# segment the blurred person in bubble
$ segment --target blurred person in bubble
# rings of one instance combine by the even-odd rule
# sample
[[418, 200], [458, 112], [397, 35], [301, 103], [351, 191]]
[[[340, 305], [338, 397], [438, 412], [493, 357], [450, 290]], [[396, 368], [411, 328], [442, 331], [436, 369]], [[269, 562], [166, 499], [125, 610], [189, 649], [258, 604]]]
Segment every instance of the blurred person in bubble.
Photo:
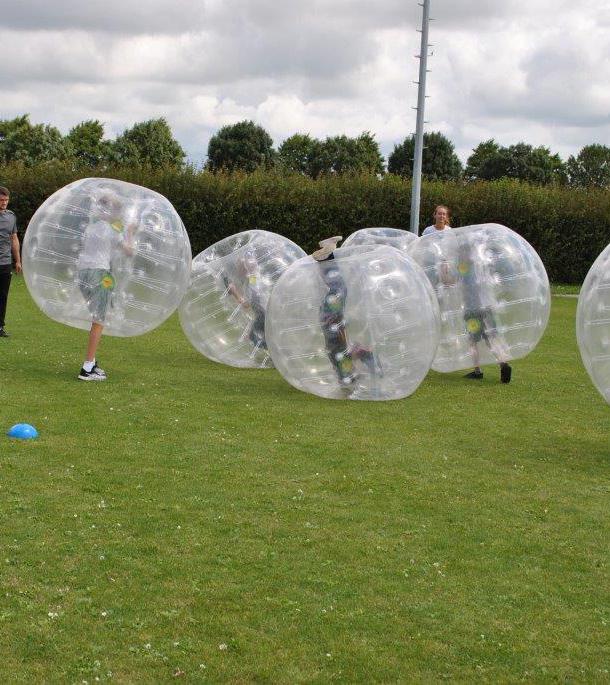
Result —
[[319, 312], [321, 329], [324, 337], [327, 354], [341, 386], [349, 389], [355, 386], [359, 378], [353, 361], [359, 361], [367, 368], [371, 375], [382, 376], [381, 368], [372, 350], [358, 343], [349, 341], [345, 318], [345, 309], [348, 292], [339, 264], [334, 261], [334, 251], [342, 237], [336, 236], [320, 241], [320, 248], [311, 255], [319, 264], [321, 277], [326, 288]]
[[480, 381], [483, 377], [483, 372], [480, 366], [478, 344], [483, 340], [500, 366], [500, 378], [502, 383], [509, 383], [512, 375], [512, 370], [508, 362], [508, 352], [501, 336], [498, 331], [493, 309], [495, 302], [489, 286], [490, 275], [487, 271], [482, 256], [476, 254], [477, 246], [467, 241], [459, 243], [455, 279], [461, 290], [463, 305], [463, 317], [470, 344], [471, 355], [475, 369], [464, 377]]
[[237, 264], [237, 273], [235, 278], [231, 278], [229, 273], [223, 272], [222, 277], [224, 287], [243, 308], [250, 321], [248, 327], [248, 338], [253, 345], [255, 349], [268, 349], [265, 337], [265, 320], [266, 314], [261, 291], [262, 284], [259, 272], [259, 267], [255, 252], [249, 249], [239, 260]]
[[92, 321], [89, 333], [85, 359], [78, 376], [79, 381], [106, 381], [106, 373], [98, 364], [96, 356], [109, 309], [112, 305], [112, 296], [116, 286], [116, 282], [111, 263], [119, 250], [132, 257], [134, 251], [134, 235], [137, 227], [134, 223], [126, 227], [123, 220], [123, 203], [115, 193], [108, 191], [103, 193], [95, 200], [91, 219], [85, 231], [78, 264], [77, 279], [78, 285], [87, 305]]

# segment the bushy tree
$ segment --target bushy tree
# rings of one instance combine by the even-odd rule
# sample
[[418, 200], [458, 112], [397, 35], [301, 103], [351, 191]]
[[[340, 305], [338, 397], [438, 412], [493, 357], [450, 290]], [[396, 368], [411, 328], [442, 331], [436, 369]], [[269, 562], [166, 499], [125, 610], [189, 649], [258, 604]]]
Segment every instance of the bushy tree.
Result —
[[475, 148], [467, 161], [464, 175], [466, 179], [472, 181], [481, 179], [482, 170], [489, 159], [493, 157], [499, 153], [501, 147], [494, 139], [490, 139], [482, 142]]
[[19, 161], [29, 166], [46, 161], [67, 159], [71, 153], [71, 148], [58, 129], [52, 126], [40, 124], [32, 125], [29, 119], [29, 114], [9, 120], [0, 120], [0, 163]]
[[232, 125], [224, 126], [211, 138], [208, 147], [208, 157], [207, 168], [213, 171], [225, 170], [229, 171], [240, 170], [247, 172], [251, 172], [259, 168], [269, 168], [274, 164], [275, 156], [272, 139], [265, 129], [251, 121], [243, 121]]
[[116, 164], [135, 165], [148, 165], [158, 167], [181, 166], [186, 155], [179, 143], [174, 138], [172, 132], [165, 118], [159, 118], [137, 123], [132, 128], [125, 130], [111, 145], [111, 158]]
[[374, 136], [368, 132], [363, 132], [359, 137], [349, 137], [345, 135], [328, 137], [323, 142], [308, 135], [296, 134], [285, 140], [280, 147], [278, 153], [278, 163], [283, 168], [316, 178], [324, 174], [363, 173], [382, 174], [384, 170], [384, 160]]
[[279, 167], [285, 170], [311, 176], [313, 162], [319, 154], [319, 150], [321, 145], [320, 141], [307, 134], [302, 134], [296, 133], [285, 140], [278, 149], [277, 160]]
[[573, 186], [592, 187], [598, 187], [605, 188], [610, 187], [610, 147], [599, 144], [591, 144], [582, 148], [576, 157], [572, 155], [568, 159], [566, 166], [566, 170], [569, 184]]
[[309, 175], [315, 178], [323, 174], [362, 173], [382, 174], [384, 170], [384, 160], [374, 136], [368, 132], [364, 132], [358, 137], [339, 136], [328, 137], [316, 147], [311, 162]]
[[109, 161], [111, 153], [112, 145], [110, 141], [104, 139], [104, 127], [102, 123], [96, 120], [89, 120], [80, 123], [72, 128], [66, 137], [66, 139], [70, 146], [72, 156], [79, 161], [89, 166], [93, 167], [103, 165]]
[[[453, 143], [440, 132], [424, 133], [423, 140], [424, 147], [422, 157], [422, 176], [430, 180], [454, 180], [460, 178], [462, 174], [462, 165], [455, 152]], [[410, 135], [400, 145], [396, 145], [388, 160], [388, 172], [406, 177], [411, 177], [413, 172], [413, 162], [415, 150], [415, 135]]]
[[555, 182], [561, 182], [565, 180], [565, 168], [563, 162], [557, 154], [552, 154], [549, 149], [543, 146], [535, 147], [522, 142], [508, 147], [501, 147], [494, 152], [490, 152], [481, 162], [478, 168], [477, 178], [484, 180], [495, 180], [503, 178], [512, 178], [543, 185]]

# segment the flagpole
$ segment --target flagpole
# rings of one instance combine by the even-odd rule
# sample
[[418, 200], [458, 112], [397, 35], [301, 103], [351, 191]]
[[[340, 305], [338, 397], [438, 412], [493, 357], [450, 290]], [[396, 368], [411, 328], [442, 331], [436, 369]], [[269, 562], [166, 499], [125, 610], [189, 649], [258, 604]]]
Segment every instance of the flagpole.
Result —
[[428, 39], [430, 16], [430, 0], [425, 0], [419, 5], [423, 7], [420, 54], [416, 56], [420, 61], [419, 70], [418, 91], [417, 114], [413, 165], [410, 230], [417, 236], [419, 233], [419, 224], [422, 168], [424, 117], [425, 104], [426, 94], [425, 96], [428, 50], [429, 46]]

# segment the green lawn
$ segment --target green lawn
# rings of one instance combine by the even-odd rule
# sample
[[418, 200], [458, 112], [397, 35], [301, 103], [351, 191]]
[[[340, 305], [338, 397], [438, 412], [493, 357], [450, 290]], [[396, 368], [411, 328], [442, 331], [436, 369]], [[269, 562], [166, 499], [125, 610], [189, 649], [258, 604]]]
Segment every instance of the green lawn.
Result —
[[577, 296], [580, 292], [580, 286], [574, 285], [554, 284], [551, 288], [553, 294], [558, 295], [562, 295]]
[[[190, 347], [175, 317], [152, 334], [132, 339], [105, 338], [99, 357], [110, 378], [107, 383], [79, 383], [75, 379], [82, 360], [85, 333], [50, 322], [33, 306], [21, 279], [14, 279], [7, 326], [13, 338], [0, 341], [0, 682], [169, 682], [296, 683], [359, 682], [608, 682], [610, 666], [609, 408], [595, 391], [581, 365], [574, 334], [575, 298], [554, 298], [551, 322], [542, 343], [530, 357], [514, 364], [513, 384], [501, 386], [496, 368], [488, 368], [482, 383], [432, 372], [411, 399], [387, 403], [325, 401], [290, 388], [274, 371], [238, 371], [209, 362]], [[41, 430], [38, 441], [16, 442], [4, 437], [3, 432], [18, 421], [31, 422]]]

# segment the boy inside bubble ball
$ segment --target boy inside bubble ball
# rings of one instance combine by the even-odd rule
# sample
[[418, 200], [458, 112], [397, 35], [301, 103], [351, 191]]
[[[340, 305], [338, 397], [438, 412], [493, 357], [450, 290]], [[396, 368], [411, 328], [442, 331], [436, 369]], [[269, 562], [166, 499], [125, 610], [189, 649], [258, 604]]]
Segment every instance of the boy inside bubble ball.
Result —
[[255, 349], [268, 349], [265, 337], [265, 311], [260, 290], [261, 286], [261, 281], [259, 273], [259, 267], [255, 252], [249, 249], [237, 262], [237, 278], [231, 279], [227, 271], [221, 275], [225, 289], [249, 314], [250, 322], [248, 328], [248, 338], [253, 345]]
[[117, 250], [122, 250], [127, 256], [132, 256], [134, 251], [133, 237], [136, 227], [133, 223], [126, 227], [123, 221], [123, 204], [117, 195], [109, 191], [101, 194], [94, 203], [91, 220], [84, 233], [83, 243], [78, 262], [77, 282], [91, 316], [92, 322], [89, 334], [85, 360], [78, 376], [79, 381], [106, 381], [106, 373], [97, 365], [96, 354], [102, 334], [108, 311], [112, 304], [112, 297], [116, 284], [112, 269], [112, 262]]
[[[464, 377], [480, 381], [483, 377], [483, 372], [480, 366], [478, 344], [483, 340], [499, 364], [500, 368], [500, 378], [502, 383], [510, 383], [512, 370], [508, 362], [508, 353], [505, 345], [497, 329], [497, 325], [493, 312], [494, 300], [489, 290], [489, 283], [490, 274], [486, 272], [480, 256], [475, 255], [476, 246], [465, 241], [459, 244], [457, 256], [456, 276], [455, 280], [460, 288], [464, 310], [463, 315], [466, 331], [469, 337], [470, 349], [473, 362], [475, 368]], [[444, 281], [450, 280], [446, 269]]]
[[326, 288], [319, 310], [321, 329], [324, 337], [327, 354], [341, 386], [349, 389], [355, 386], [359, 378], [354, 365], [354, 361], [361, 361], [372, 375], [382, 377], [381, 367], [372, 351], [358, 343], [351, 343], [348, 338], [345, 317], [345, 309], [348, 291], [338, 263], [334, 262], [334, 251], [342, 237], [336, 236], [320, 241], [320, 248], [311, 255], [319, 264], [321, 277]]

